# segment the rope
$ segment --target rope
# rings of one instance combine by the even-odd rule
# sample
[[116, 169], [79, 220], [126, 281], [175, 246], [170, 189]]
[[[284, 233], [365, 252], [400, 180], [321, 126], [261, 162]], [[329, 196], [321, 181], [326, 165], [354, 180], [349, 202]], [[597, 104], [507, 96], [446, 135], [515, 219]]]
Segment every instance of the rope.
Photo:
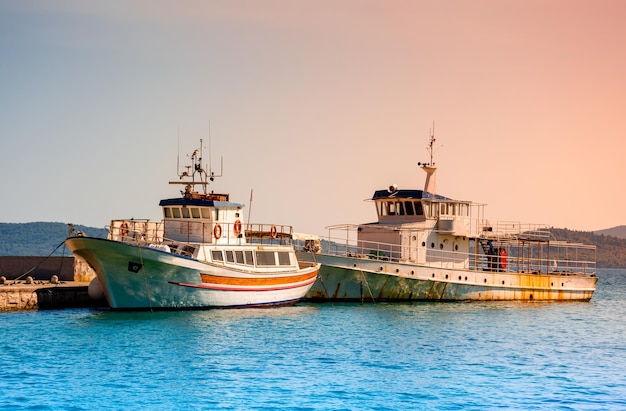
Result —
[[370, 295], [372, 302], [375, 302], [375, 300], [372, 292], [366, 279], [364, 271], [359, 266], [359, 270], [361, 273], [361, 275]]
[[137, 246], [137, 247], [139, 251], [139, 256], [141, 265], [141, 269], [143, 274], [144, 279], [144, 283], [148, 300], [150, 311], [153, 312], [153, 310], [149, 288], [148, 286], [147, 275], [145, 271], [145, 267], [142, 255], [142, 251], [140, 246]]
[[16, 281], [21, 279], [21, 278], [37, 269], [38, 267], [55, 253], [58, 249], [60, 247], [65, 244], [65, 240], [63, 240], [52, 252], [37, 264], [32, 268], [19, 276], [12, 281]]

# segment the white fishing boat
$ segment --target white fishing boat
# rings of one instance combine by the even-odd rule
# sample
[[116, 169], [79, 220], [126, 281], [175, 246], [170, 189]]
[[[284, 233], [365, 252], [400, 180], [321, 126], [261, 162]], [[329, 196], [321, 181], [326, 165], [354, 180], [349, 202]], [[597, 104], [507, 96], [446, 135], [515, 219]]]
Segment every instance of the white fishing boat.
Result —
[[[298, 261], [292, 244], [292, 230], [291, 226], [268, 224], [246, 224], [243, 219], [242, 204], [231, 202], [228, 194], [207, 193], [207, 186], [216, 176], [202, 168], [202, 139], [201, 147], [191, 155], [192, 165], [170, 184], [183, 184], [185, 188], [180, 198], [165, 199], [160, 202], [164, 220], [157, 222], [133, 219], [111, 220], [107, 239], [88, 237], [80, 234], [66, 239], [65, 244], [77, 256], [85, 260], [94, 269], [107, 301], [112, 309], [198, 309], [216, 307], [242, 307], [294, 304], [305, 295], [316, 279], [319, 267], [316, 263]], [[202, 192], [195, 191], [196, 186], [202, 186]]]
[[434, 179], [436, 168], [433, 161], [434, 135], [431, 135], [429, 147], [430, 163], [418, 164], [426, 173], [424, 190], [399, 189], [395, 185], [375, 192], [371, 199], [377, 211], [378, 221], [373, 223], [327, 227], [329, 235], [320, 242], [319, 238], [302, 237], [297, 246], [299, 260], [321, 263], [320, 273], [317, 281], [306, 296], [308, 300], [333, 301], [490, 300], [591, 300], [596, 286], [596, 246], [569, 243], [556, 240], [547, 226], [512, 222], [490, 223], [484, 216], [484, 205], [447, 198], [436, 193]]

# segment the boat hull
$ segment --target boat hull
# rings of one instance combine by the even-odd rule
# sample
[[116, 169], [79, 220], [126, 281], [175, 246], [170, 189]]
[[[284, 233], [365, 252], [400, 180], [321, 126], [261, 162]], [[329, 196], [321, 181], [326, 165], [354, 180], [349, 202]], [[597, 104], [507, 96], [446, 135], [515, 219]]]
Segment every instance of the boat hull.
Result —
[[298, 260], [321, 263], [318, 279], [304, 299], [315, 301], [435, 301], [487, 301], [491, 300], [548, 301], [567, 300], [588, 301], [593, 297], [598, 277], [578, 274], [541, 274], [449, 269], [360, 258], [298, 252]]
[[94, 270], [101, 285], [105, 296], [111, 308], [128, 310], [139, 309], [199, 309], [219, 307], [243, 307], [292, 304], [303, 297], [315, 281], [318, 270], [318, 265], [303, 263], [299, 271], [291, 272], [269, 273], [249, 272], [231, 269], [158, 249], [128, 244], [121, 242], [89, 237], [70, 237], [65, 242], [68, 248], [76, 255], [87, 261]]

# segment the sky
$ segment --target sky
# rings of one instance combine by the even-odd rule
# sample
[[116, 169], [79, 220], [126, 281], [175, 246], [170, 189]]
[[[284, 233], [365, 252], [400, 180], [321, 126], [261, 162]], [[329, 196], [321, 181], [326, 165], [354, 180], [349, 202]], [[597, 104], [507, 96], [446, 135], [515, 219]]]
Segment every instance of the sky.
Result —
[[161, 219], [160, 199], [178, 197], [180, 188], [167, 182], [177, 178], [177, 155], [182, 165], [203, 138], [206, 159], [218, 175], [223, 157], [223, 174], [210, 188], [230, 195], [232, 201], [244, 203], [253, 223], [291, 224], [298, 233], [324, 234], [328, 225], [376, 221], [372, 193], [396, 183], [400, 189], [423, 189], [425, 174], [416, 163], [430, 160], [426, 148], [434, 126], [438, 194], [452, 198], [486, 204], [485, 215], [490, 221], [517, 221], [585, 231], [598, 230], [626, 224], [626, 33], [624, 1], [522, 0], [370, 1], [366, 0], [88, 1], [1, 0], [0, 15], [0, 222], [51, 221], [103, 227], [115, 218]]

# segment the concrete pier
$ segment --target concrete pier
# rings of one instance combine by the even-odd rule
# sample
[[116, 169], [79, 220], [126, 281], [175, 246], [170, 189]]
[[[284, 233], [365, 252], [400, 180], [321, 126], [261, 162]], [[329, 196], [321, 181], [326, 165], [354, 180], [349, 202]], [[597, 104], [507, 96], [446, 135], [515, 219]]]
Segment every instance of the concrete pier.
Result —
[[24, 281], [12, 281], [10, 280], [0, 285], [0, 311], [13, 311], [47, 309], [77, 308], [92, 307], [106, 307], [108, 306], [105, 300], [95, 300], [88, 296], [88, 282], [73, 282], [75, 281], [54, 283], [47, 281], [35, 281], [31, 283]]

